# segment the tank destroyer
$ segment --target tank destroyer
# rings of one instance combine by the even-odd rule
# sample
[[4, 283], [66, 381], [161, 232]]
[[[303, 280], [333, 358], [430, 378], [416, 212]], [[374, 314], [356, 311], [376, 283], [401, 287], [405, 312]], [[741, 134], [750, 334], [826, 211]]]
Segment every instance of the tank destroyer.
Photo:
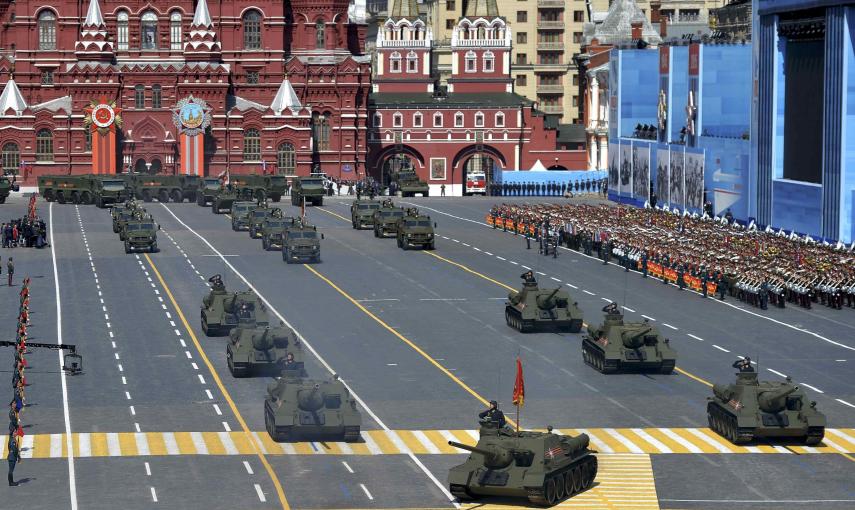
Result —
[[823, 440], [826, 421], [825, 415], [816, 409], [816, 402], [809, 401], [803, 390], [788, 378], [784, 381], [758, 381], [758, 374], [751, 369], [738, 373], [734, 384], [714, 384], [713, 389], [713, 396], [708, 398], [707, 411], [709, 426], [715, 432], [736, 444], [748, 443], [756, 439], [768, 440], [779, 439], [802, 442], [807, 445], [817, 445]]
[[582, 329], [583, 315], [575, 302], [571, 300], [569, 293], [559, 287], [554, 289], [540, 289], [530, 271], [520, 276], [525, 280], [522, 289], [518, 292], [510, 292], [506, 303], [505, 312], [506, 324], [511, 327], [523, 333], [540, 332], [544, 331], [577, 333]]
[[281, 442], [300, 440], [342, 440], [348, 442], [354, 442], [360, 438], [361, 416], [357, 408], [356, 401], [342, 382], [336, 376], [327, 380], [317, 380], [303, 379], [297, 371], [286, 369], [278, 380], [268, 385], [268, 393], [264, 406], [266, 431], [274, 441]]
[[279, 375], [285, 365], [291, 366], [296, 363], [302, 364], [304, 360], [301, 342], [293, 331], [282, 323], [275, 327], [256, 327], [252, 328], [236, 327], [231, 330], [226, 348], [227, 363], [229, 370], [234, 377], [244, 377], [256, 375], [268, 375], [275, 376]]
[[251, 290], [229, 293], [222, 281], [220, 275], [216, 275], [209, 280], [212, 285], [211, 291], [204, 297], [201, 307], [201, 328], [207, 336], [227, 336], [232, 329], [239, 326], [252, 327], [263, 327], [269, 324], [267, 309], [255, 293]]
[[570, 436], [552, 433], [551, 427], [545, 432], [525, 431], [517, 432], [507, 427], [497, 428], [482, 419], [480, 439], [474, 447], [449, 440], [449, 445], [471, 452], [468, 458], [464, 463], [450, 469], [448, 479], [450, 492], [460, 500], [469, 500], [484, 496], [523, 498], [536, 505], [551, 506], [589, 488], [595, 480], [598, 467], [597, 458], [589, 448], [589, 437], [585, 434]]
[[669, 339], [664, 337], [648, 320], [641, 322], [626, 322], [614, 302], [603, 309], [606, 313], [603, 324], [599, 326], [589, 326], [587, 332], [582, 341], [582, 355], [585, 363], [602, 373], [615, 373], [621, 371], [657, 372], [664, 374], [671, 374], [675, 367], [677, 352], [671, 348]]

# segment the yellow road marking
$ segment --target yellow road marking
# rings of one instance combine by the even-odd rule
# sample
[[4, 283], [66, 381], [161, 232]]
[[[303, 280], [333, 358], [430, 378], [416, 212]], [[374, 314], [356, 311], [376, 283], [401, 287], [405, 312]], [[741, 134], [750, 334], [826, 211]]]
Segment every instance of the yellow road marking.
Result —
[[[406, 454], [391, 438], [399, 438], [406, 448], [419, 455], [462, 455], [462, 451], [448, 445], [445, 437], [454, 438], [463, 443], [472, 443], [476, 430], [389, 430], [363, 430], [362, 434], [378, 447], [374, 453], [363, 443], [319, 442], [313, 444], [306, 442], [287, 443], [286, 447], [271, 440], [265, 431], [247, 433], [238, 430], [227, 432], [143, 432], [149, 453], [141, 453], [136, 442], [137, 432], [104, 433], [74, 433], [72, 439], [77, 457], [107, 457], [162, 456], [169, 455], [164, 438], [174, 436], [178, 455], [199, 455], [206, 451], [208, 455], [256, 455], [258, 447], [250, 438], [257, 436], [262, 452], [268, 455], [311, 455], [324, 454], [358, 456]], [[698, 451], [708, 454], [754, 454], [765, 455], [787, 453], [767, 444], [758, 444], [746, 446], [734, 445], [707, 428], [651, 428], [637, 429], [665, 445], [673, 453], [664, 453], [655, 445], [647, 441], [633, 429], [623, 428], [612, 429], [623, 438], [611, 434], [604, 428], [583, 429], [590, 437], [595, 437], [613, 451], [602, 455], [640, 455], [644, 454], [685, 455]], [[815, 455], [840, 454], [852, 461], [855, 447], [838, 443], [831, 447], [836, 431], [852, 435], [855, 429], [826, 429], [827, 443], [810, 448], [794, 445], [786, 447], [795, 452], [806, 456]], [[32, 458], [63, 458], [65, 452], [50, 452], [51, 434], [35, 434], [33, 438]], [[114, 433], [119, 443], [119, 451], [110, 452], [105, 439]], [[583, 430], [570, 428], [558, 428], [564, 435], [579, 435]], [[229, 438], [236, 448], [231, 452], [226, 451], [223, 437]], [[82, 453], [79, 447], [82, 439], [90, 444], [90, 449]], [[696, 449], [685, 446], [664, 432], [678, 437]], [[201, 443], [194, 443], [193, 436], [201, 438]], [[60, 440], [65, 440], [65, 434], [56, 434]]]
[[[364, 313], [400, 340], [409, 346], [447, 376], [484, 405], [489, 407], [489, 401], [479, 394], [423, 350], [410, 340], [401, 334], [381, 319], [366, 308], [354, 298], [308, 264], [304, 264], [303, 266], [334, 289]], [[506, 417], [506, 421], [513, 426], [517, 426], [514, 421]]]
[[352, 223], [352, 220], [342, 216], [332, 211], [325, 209], [318, 209], [321, 211], [331, 215], [340, 219], [344, 221]]
[[260, 446], [256, 441], [250, 430], [230, 395], [206, 354], [171, 291], [148, 254], [144, 254], [144, 256], [168, 297], [197, 350], [199, 355], [208, 369], [217, 386], [227, 402], [243, 431], [253, 446], [254, 451], [270, 477], [283, 510], [290, 510], [290, 506], [286, 498], [282, 485]]

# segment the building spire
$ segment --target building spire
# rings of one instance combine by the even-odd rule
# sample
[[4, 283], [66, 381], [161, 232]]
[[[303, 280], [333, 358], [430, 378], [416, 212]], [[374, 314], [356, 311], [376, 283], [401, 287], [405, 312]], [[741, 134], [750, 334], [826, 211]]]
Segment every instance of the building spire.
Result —
[[295, 113], [302, 108], [302, 106], [294, 89], [287, 77], [280, 86], [270, 106], [276, 116], [280, 116], [286, 108]]
[[19, 114], [28, 108], [28, 106], [15, 82], [13, 78], [10, 77], [0, 95], [0, 116], [5, 116], [8, 110], [11, 109], [17, 114]]
[[419, 17], [419, 12], [417, 0], [393, 0], [392, 8], [389, 11], [389, 18], [396, 19], [404, 18], [409, 19], [415, 19]]
[[185, 60], [192, 61], [219, 62], [221, 59], [221, 44], [217, 40], [208, 6], [206, 0], [198, 0], [192, 22], [190, 26], [190, 36], [188, 42], [185, 43], [184, 50]]
[[496, 0], [469, 0], [464, 15], [467, 18], [475, 18], [479, 17], [490, 18], [494, 18], [499, 16], [499, 12]]
[[98, 0], [90, 0], [86, 18], [83, 24], [83, 28], [90, 27], [96, 28], [105, 26], [104, 18], [103, 18]]
[[199, 27], [209, 28], [213, 25], [206, 0], [199, 0], [196, 7], [193, 20], [190, 28]]

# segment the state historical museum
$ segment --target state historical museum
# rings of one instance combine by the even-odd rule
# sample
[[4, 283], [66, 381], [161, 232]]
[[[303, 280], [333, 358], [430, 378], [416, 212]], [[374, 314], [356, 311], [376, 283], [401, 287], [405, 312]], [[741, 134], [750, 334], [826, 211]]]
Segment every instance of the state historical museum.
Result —
[[224, 172], [306, 174], [314, 170], [351, 180], [365, 175], [367, 147], [367, 106], [370, 89], [370, 57], [364, 54], [365, 24], [348, 19], [348, 0], [297, 0], [258, 3], [189, 1], [161, 2], [85, 0], [81, 2], [59, 1], [49, 5], [25, 0], [1, 0], [0, 5], [0, 83], [5, 82], [0, 100], [0, 143], [4, 173], [19, 174], [28, 182], [43, 174], [139, 172], [217, 175]]

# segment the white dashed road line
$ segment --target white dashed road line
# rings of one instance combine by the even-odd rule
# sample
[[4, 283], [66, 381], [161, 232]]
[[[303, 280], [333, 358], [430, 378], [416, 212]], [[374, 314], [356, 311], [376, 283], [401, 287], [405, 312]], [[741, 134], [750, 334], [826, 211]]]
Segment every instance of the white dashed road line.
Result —
[[678, 330], [678, 328], [667, 323], [663, 323], [663, 325], [673, 330]]
[[372, 495], [364, 484], [359, 484], [365, 494], [368, 498], [370, 500], [374, 500], [373, 496]]
[[622, 308], [630, 312], [634, 313], [637, 311], [635, 310], [625, 306], [622, 307]]
[[592, 296], [596, 295], [596, 294], [585, 289], [583, 289], [583, 292], [587, 294]]
[[855, 408], [855, 405], [852, 404], [848, 402], [838, 398], [835, 399], [835, 400], [849, 407], [854, 408]]
[[259, 484], [254, 484], [255, 489], [259, 499], [262, 502], [266, 502], [266, 498]]
[[713, 347], [719, 350], [727, 353], [732, 352], [728, 350], [715, 344], [712, 344]]
[[824, 394], [823, 393], [825, 392], [809, 384], [803, 382], [799, 384], [802, 386], [804, 386], [818, 393]]
[[769, 368], [767, 368], [767, 370], [781, 377], [787, 378], [785, 377], [788, 377], [784, 374], [776, 370]]
[[690, 334], [689, 332], [688, 336], [695, 339], [699, 341], [703, 341], [705, 340], [693, 334]]

